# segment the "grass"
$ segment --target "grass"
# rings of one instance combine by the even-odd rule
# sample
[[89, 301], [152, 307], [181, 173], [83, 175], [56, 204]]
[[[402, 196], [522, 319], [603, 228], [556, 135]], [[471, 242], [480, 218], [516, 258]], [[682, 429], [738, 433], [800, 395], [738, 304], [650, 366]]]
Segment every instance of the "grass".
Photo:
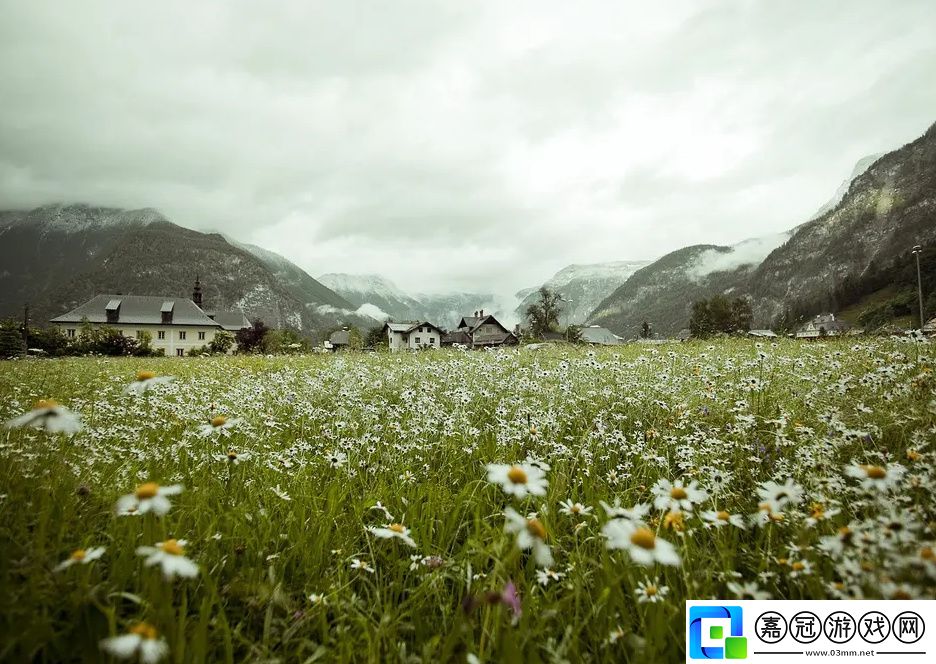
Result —
[[[0, 431], [0, 661], [102, 661], [99, 642], [143, 620], [157, 628], [173, 662], [464, 661], [470, 654], [484, 661], [682, 661], [685, 598], [765, 596], [784, 599], [842, 597], [935, 597], [936, 562], [932, 557], [936, 504], [932, 491], [936, 402], [933, 346], [874, 340], [759, 345], [741, 340], [653, 347], [634, 345], [595, 351], [576, 347], [498, 352], [176, 359], [68, 359], [0, 364], [0, 417], [5, 420], [27, 411], [38, 398], [53, 398], [82, 416], [84, 429], [71, 437], [25, 427]], [[603, 528], [612, 518], [600, 504], [653, 504], [659, 480], [693, 482], [707, 497], [677, 514], [651, 508], [643, 524], [676, 548], [680, 565], [638, 565], [626, 550], [609, 550]], [[555, 561], [543, 586], [535, 560], [503, 529], [508, 506], [541, 521]], [[486, 479], [488, 463], [519, 464], [548, 463], [546, 494], [517, 499]], [[184, 485], [167, 515], [116, 516], [117, 499], [146, 481]], [[171, 537], [188, 540], [185, 552], [200, 568], [197, 578], [167, 581], [135, 551]], [[758, 492], [767, 481], [796, 483], [803, 495], [765, 508]], [[140, 369], [176, 378], [139, 397], [122, 393]], [[75, 548], [107, 547], [101, 560], [53, 571]], [[375, 537], [367, 528], [403, 522], [418, 546]], [[520, 596], [522, 615], [495, 599], [511, 581]], [[735, 515], [744, 527], [715, 526], [701, 514], [722, 511]], [[203, 436], [198, 429], [218, 414], [241, 421]], [[884, 470], [881, 480], [850, 477], [858, 464]], [[589, 514], [564, 514], [560, 501], [581, 502]], [[364, 561], [374, 572], [352, 569], [352, 560]]]

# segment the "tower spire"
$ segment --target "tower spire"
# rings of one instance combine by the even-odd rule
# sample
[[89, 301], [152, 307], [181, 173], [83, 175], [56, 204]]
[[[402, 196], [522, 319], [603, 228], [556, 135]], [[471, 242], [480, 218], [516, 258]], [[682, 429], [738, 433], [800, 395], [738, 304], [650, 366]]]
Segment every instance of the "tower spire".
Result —
[[192, 295], [192, 300], [198, 307], [202, 307], [202, 295], [200, 283], [198, 274], [196, 272], [196, 277]]

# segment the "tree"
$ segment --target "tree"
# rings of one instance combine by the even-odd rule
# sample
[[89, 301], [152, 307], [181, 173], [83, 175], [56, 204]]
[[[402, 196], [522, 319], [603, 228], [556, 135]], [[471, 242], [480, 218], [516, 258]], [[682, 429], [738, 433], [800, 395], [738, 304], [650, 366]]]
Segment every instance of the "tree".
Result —
[[388, 346], [388, 340], [386, 336], [383, 332], [383, 326], [377, 326], [370, 329], [367, 334], [365, 341], [365, 347], [375, 349]]
[[294, 354], [303, 352], [308, 350], [308, 343], [303, 339], [299, 335], [296, 331], [289, 329], [281, 330], [267, 330], [263, 337], [260, 348], [265, 354]]
[[214, 338], [208, 346], [208, 349], [211, 354], [227, 354], [230, 350], [235, 342], [235, 336], [225, 330], [220, 330], [215, 333]]
[[560, 302], [562, 298], [560, 293], [553, 291], [544, 286], [538, 290], [539, 299], [527, 307], [526, 315], [530, 322], [531, 334], [541, 338], [545, 333], [558, 329], [561, 307]]
[[251, 327], [238, 330], [235, 336], [238, 346], [238, 352], [245, 353], [251, 353], [260, 351], [263, 341], [265, 335], [270, 331], [260, 318], [254, 320]]
[[640, 335], [641, 338], [647, 339], [652, 337], [652, 327], [648, 321], [643, 321], [641, 328]]
[[565, 340], [568, 342], [577, 344], [582, 343], [583, 339], [582, 334], [582, 327], [574, 324], [568, 326], [565, 331]]
[[722, 295], [717, 295], [708, 300], [703, 299], [692, 303], [692, 314], [689, 325], [690, 331], [694, 337], [703, 338], [721, 333], [730, 334], [749, 331], [753, 317], [751, 303], [746, 299], [741, 297], [731, 300]]
[[349, 330], [349, 348], [352, 350], [362, 350], [364, 346], [364, 338], [359, 329], [355, 327], [351, 327]]

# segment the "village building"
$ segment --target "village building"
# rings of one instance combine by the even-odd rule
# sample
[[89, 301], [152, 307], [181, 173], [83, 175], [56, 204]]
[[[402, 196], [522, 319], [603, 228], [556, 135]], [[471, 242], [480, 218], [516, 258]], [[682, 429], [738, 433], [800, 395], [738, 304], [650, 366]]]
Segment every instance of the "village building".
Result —
[[847, 322], [836, 318], [834, 314], [829, 313], [818, 315], [799, 328], [794, 336], [799, 339], [813, 339], [827, 336], [831, 337], [844, 335], [852, 327]]
[[455, 331], [446, 335], [442, 340], [443, 345], [451, 345], [458, 344], [471, 348], [479, 348], [515, 345], [519, 344], [519, 335], [511, 331], [502, 324], [492, 315], [485, 315], [483, 310], [475, 312], [473, 316], [467, 316], [460, 319]]
[[936, 317], [931, 319], [923, 326], [922, 331], [924, 334], [931, 335], [936, 335]]
[[426, 348], [439, 348], [442, 344], [443, 331], [437, 326], [427, 321], [398, 323], [388, 321], [383, 328], [383, 334], [387, 337], [390, 351], [395, 352], [406, 350], [416, 350]]
[[114, 328], [128, 338], [143, 339], [148, 332], [153, 349], [162, 350], [167, 356], [185, 356], [195, 349], [210, 344], [220, 330], [225, 330], [233, 333], [251, 325], [242, 311], [213, 311], [209, 314], [201, 308], [202, 299], [200, 283], [196, 280], [192, 298], [113, 294], [98, 295], [68, 312], [50, 320], [51, 324], [61, 330], [66, 337], [73, 339], [80, 335], [83, 325], [89, 325], [93, 328]]
[[328, 339], [323, 342], [323, 345], [326, 350], [335, 351], [350, 349], [350, 340], [351, 336], [350, 331], [347, 327], [333, 332]]
[[767, 329], [752, 329], [748, 331], [748, 335], [752, 337], [761, 338], [778, 338], [778, 336], [773, 330]]
[[596, 325], [581, 328], [580, 333], [580, 337], [582, 342], [594, 345], [607, 345], [605, 346], [618, 345], [624, 343], [624, 339], [616, 335], [606, 328]]

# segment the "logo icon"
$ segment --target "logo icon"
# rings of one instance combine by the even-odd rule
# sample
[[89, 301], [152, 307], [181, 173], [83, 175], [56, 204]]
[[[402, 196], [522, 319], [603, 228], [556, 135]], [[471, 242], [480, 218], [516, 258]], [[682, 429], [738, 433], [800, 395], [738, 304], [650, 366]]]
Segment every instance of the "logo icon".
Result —
[[743, 635], [743, 614], [740, 606], [720, 606], [705, 605], [689, 607], [689, 658], [694, 659], [747, 659], [747, 639]]

